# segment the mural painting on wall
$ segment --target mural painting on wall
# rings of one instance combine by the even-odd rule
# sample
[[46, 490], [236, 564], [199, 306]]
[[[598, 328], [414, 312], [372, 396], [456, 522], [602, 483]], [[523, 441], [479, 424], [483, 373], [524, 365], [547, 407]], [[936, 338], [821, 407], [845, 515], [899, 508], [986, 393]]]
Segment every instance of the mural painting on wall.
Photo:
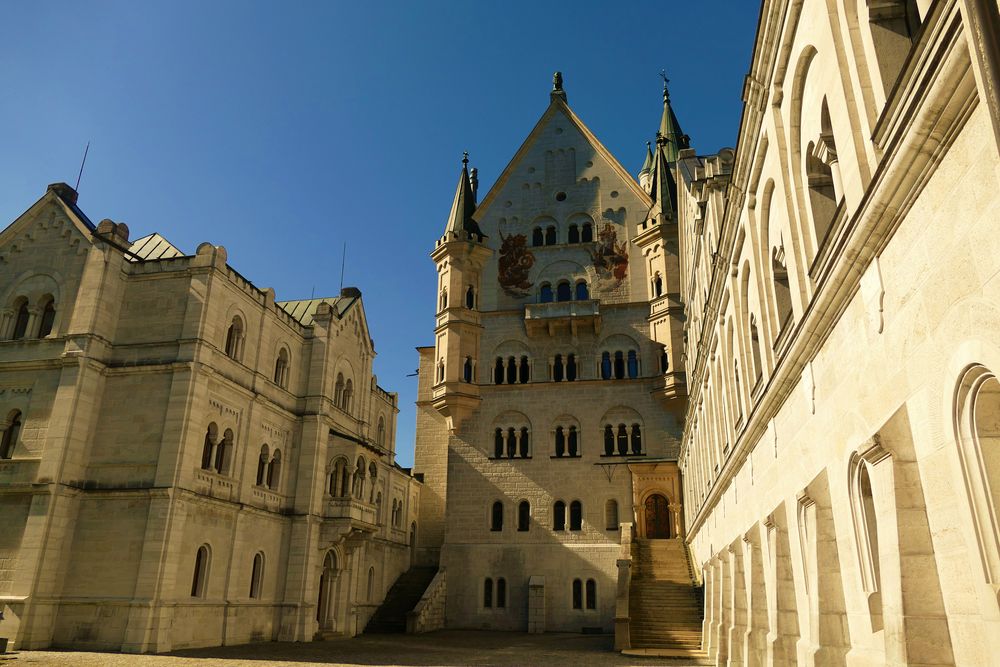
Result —
[[509, 295], [515, 298], [523, 298], [529, 295], [529, 290], [534, 284], [527, 279], [535, 261], [533, 253], [528, 249], [527, 238], [525, 234], [512, 234], [504, 237], [501, 231], [500, 236], [502, 243], [498, 263], [498, 281], [503, 290]]
[[600, 289], [614, 289], [626, 278], [628, 266], [627, 244], [618, 242], [616, 227], [610, 223], [605, 223], [598, 233], [596, 247], [590, 250]]

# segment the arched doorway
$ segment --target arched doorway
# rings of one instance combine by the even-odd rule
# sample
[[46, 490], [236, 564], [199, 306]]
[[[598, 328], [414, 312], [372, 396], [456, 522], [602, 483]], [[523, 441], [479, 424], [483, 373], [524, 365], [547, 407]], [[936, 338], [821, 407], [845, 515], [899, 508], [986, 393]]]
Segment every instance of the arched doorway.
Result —
[[324, 561], [322, 573], [320, 577], [319, 584], [317, 611], [317, 620], [320, 630], [335, 630], [336, 628], [334, 591], [335, 583], [337, 574], [336, 569], [336, 560], [333, 551], [327, 553]]
[[646, 539], [666, 539], [671, 537], [669, 504], [666, 497], [660, 494], [653, 494], [646, 498], [644, 505], [645, 535]]

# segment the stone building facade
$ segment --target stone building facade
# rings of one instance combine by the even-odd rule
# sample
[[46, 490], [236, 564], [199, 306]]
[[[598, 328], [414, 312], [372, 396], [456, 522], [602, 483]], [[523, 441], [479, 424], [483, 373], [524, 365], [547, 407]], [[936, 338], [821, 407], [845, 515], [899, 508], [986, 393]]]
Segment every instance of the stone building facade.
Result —
[[0, 597], [5, 614], [0, 631], [20, 648], [71, 646], [139, 652], [274, 639], [301, 640], [360, 631], [396, 577], [410, 566], [421, 484], [394, 463], [397, 396], [379, 387], [371, 370], [374, 352], [359, 291], [350, 287], [335, 298], [275, 303], [274, 290], [257, 288], [228, 264], [225, 248], [204, 243], [187, 256], [155, 233], [131, 243], [126, 225], [106, 220], [95, 226], [76, 204], [76, 192], [58, 183], [0, 235]]
[[676, 465], [685, 396], [672, 176], [667, 165], [686, 141], [665, 98], [660, 140], [637, 183], [571, 110], [558, 74], [548, 107], [486, 197], [477, 202], [478, 178], [463, 165], [449, 220], [431, 255], [438, 272], [435, 345], [421, 349], [415, 470], [424, 476], [418, 558], [438, 563], [448, 575], [445, 622], [448, 627], [543, 631], [611, 630], [614, 624], [622, 535], [669, 538], [683, 535], [679, 472]]
[[1000, 412], [1000, 244], [1000, 85], [1000, 18], [995, 0], [840, 2], [764, 0], [749, 74], [737, 148], [705, 157], [683, 150], [676, 165], [689, 398], [679, 462], [684, 478], [687, 537], [705, 582], [704, 646], [717, 664], [832, 665], [997, 665], [1000, 643], [997, 425]]

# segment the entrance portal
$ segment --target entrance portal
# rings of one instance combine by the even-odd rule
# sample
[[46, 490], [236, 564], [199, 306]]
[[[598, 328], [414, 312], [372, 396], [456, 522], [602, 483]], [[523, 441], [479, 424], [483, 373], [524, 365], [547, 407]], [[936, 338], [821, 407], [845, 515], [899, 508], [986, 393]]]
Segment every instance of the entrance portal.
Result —
[[335, 630], [335, 618], [332, 612], [335, 605], [334, 587], [336, 572], [336, 564], [334, 556], [331, 551], [326, 556], [319, 584], [319, 592], [317, 610], [317, 619], [320, 630]]
[[647, 539], [666, 539], [671, 537], [669, 513], [669, 505], [667, 500], [663, 495], [657, 494], [653, 494], [647, 498], [644, 504], [645, 522], [645, 535]]

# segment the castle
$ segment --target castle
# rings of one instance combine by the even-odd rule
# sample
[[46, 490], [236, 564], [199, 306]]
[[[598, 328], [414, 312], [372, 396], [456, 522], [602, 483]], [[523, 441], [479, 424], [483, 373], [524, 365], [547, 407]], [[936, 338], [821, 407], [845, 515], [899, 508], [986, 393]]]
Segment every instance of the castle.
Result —
[[736, 147], [699, 154], [683, 131], [664, 86], [660, 125], [634, 178], [571, 109], [558, 73], [543, 114], [485, 197], [464, 159], [442, 236], [427, 233], [437, 276], [433, 345], [421, 347], [413, 473], [394, 465], [396, 397], [378, 387], [370, 369], [374, 352], [357, 289], [326, 299], [281, 303], [230, 268], [223, 248], [205, 244], [187, 256], [156, 234], [131, 242], [124, 224], [88, 221], [70, 188], [59, 183], [0, 235], [0, 427], [0, 596], [19, 647], [74, 645], [145, 651], [266, 639], [306, 640], [378, 630], [458, 628], [614, 633], [616, 649], [672, 651], [726, 665], [985, 665], [1000, 656], [1000, 456], [1000, 307], [1000, 13], [996, 0], [763, 0]]

